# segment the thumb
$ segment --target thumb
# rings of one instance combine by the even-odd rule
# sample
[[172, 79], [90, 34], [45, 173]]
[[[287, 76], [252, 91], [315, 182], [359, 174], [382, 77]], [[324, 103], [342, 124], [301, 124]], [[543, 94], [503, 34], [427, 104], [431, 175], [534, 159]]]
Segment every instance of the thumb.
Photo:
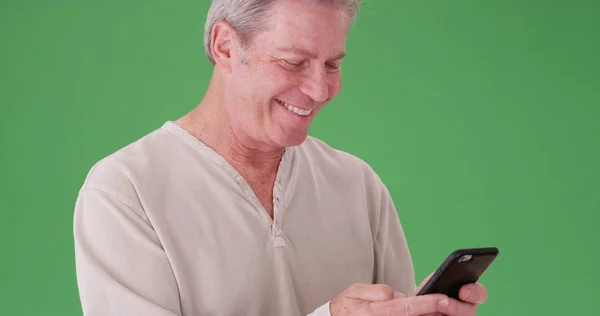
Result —
[[416, 293], [418, 293], [427, 282], [432, 277], [435, 272], [433, 272], [429, 274], [420, 284], [415, 292]]
[[393, 299], [400, 295], [404, 296], [402, 293], [396, 292], [389, 286], [384, 284], [355, 284], [346, 289], [346, 296], [352, 298], [367, 301], [385, 301]]

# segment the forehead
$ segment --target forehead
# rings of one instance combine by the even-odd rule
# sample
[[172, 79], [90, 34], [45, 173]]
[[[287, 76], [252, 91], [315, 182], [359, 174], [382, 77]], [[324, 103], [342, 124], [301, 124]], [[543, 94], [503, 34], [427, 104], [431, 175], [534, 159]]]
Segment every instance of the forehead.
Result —
[[261, 45], [267, 49], [282, 47], [291, 48], [309, 51], [317, 55], [338, 54], [344, 51], [346, 39], [350, 24], [350, 18], [345, 8], [321, 4], [314, 0], [281, 0], [274, 3], [272, 13], [266, 22], [266, 30], [257, 36]]

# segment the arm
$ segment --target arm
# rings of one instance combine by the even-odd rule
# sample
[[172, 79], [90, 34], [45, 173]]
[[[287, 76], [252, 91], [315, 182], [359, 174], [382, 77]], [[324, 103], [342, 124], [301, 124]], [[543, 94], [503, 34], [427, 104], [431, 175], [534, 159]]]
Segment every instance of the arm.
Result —
[[[375, 262], [375, 278], [374, 283], [385, 286], [367, 286], [351, 292], [355, 295], [364, 306], [365, 301], [389, 300], [395, 297], [394, 290], [408, 296], [413, 294], [416, 290], [415, 279], [413, 265], [408, 246], [394, 203], [388, 190], [378, 177], [376, 177], [379, 197], [375, 204], [378, 214], [377, 229], [374, 242]], [[339, 296], [332, 301], [325, 303], [306, 316], [332, 316], [330, 305], [337, 305], [333, 309], [339, 309]], [[348, 293], [341, 293], [341, 297]]]
[[122, 315], [166, 316], [181, 315], [179, 301], [178, 287], [167, 257], [158, 239], [143, 212], [104, 189], [84, 187], [80, 192], [75, 206], [74, 229], [76, 268], [78, 286], [84, 315], [89, 316]]
[[[412, 261], [405, 235], [390, 194], [381, 180], [377, 179], [373, 197], [372, 211], [374, 215], [372, 225], [375, 259], [374, 284], [353, 284], [342, 293], [330, 301], [327, 312], [323, 311], [323, 316], [378, 315], [396, 315], [400, 316], [441, 314], [451, 316], [476, 316], [476, 305], [458, 301], [441, 294], [431, 294], [419, 296], [414, 295], [417, 289]], [[478, 284], [474, 284], [472, 290], [472, 297], [462, 299], [472, 302], [483, 302], [487, 297], [487, 292]], [[325, 304], [316, 310], [324, 308]], [[322, 314], [309, 314], [317, 316]]]
[[374, 246], [375, 256], [376, 274], [375, 283], [389, 285], [395, 290], [403, 293], [408, 296], [414, 294], [416, 289], [414, 270], [412, 260], [406, 238], [392, 198], [386, 186], [378, 179], [380, 190], [379, 221]]

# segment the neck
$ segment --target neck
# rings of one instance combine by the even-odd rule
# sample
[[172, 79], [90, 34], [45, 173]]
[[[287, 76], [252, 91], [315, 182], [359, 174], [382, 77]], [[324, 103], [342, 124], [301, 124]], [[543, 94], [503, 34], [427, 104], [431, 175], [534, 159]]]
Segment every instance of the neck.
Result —
[[285, 148], [275, 148], [262, 145], [250, 139], [245, 135], [235, 134], [226, 112], [223, 96], [223, 85], [219, 83], [218, 78], [213, 78], [207, 92], [199, 105], [191, 111], [176, 121], [176, 123], [223, 157], [235, 168], [241, 172], [254, 170], [263, 173], [276, 173], [278, 167]]

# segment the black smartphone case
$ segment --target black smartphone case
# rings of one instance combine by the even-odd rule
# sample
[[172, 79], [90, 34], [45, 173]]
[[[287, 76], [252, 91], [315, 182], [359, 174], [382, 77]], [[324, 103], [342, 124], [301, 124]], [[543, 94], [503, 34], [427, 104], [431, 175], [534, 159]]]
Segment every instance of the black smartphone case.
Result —
[[[420, 295], [436, 293], [441, 293], [459, 300], [458, 295], [460, 288], [464, 285], [477, 282], [481, 276], [498, 255], [499, 250], [493, 246], [488, 248], [478, 248], [460, 249], [453, 252], [448, 257], [432, 276], [427, 283], [416, 295]], [[472, 256], [469, 261], [460, 260], [466, 255]]]

